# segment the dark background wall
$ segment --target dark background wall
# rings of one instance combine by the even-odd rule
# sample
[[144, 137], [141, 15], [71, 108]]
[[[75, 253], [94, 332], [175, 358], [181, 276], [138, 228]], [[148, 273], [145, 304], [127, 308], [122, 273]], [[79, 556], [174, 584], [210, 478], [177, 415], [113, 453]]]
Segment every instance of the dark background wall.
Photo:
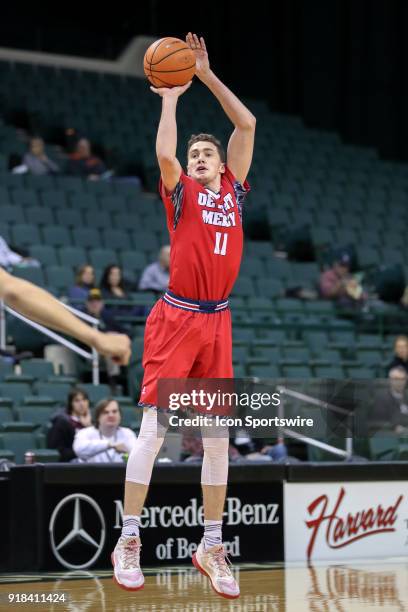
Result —
[[408, 160], [408, 73], [408, 2], [404, 0], [273, 0], [269, 1], [248, 0], [246, 8], [236, 0], [222, 0], [200, 3], [179, 1], [147, 0], [142, 4], [136, 2], [134, 11], [110, 5], [108, 9], [91, 12], [68, 6], [65, 15], [61, 8], [25, 7], [24, 17], [18, 9], [9, 6], [0, 26], [0, 45], [106, 58], [116, 57], [134, 34], [183, 36], [190, 29], [205, 34], [214, 68], [225, 81], [241, 94], [267, 98], [272, 110], [301, 115], [309, 126], [340, 131], [345, 141], [377, 147], [383, 157]]

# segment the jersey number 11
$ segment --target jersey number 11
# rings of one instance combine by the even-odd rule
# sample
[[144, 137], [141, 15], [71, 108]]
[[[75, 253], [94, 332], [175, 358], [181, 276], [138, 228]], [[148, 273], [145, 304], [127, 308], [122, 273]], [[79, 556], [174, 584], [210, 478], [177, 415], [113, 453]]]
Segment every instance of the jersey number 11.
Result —
[[216, 237], [214, 250], [214, 254], [221, 255], [226, 255], [227, 244], [228, 238], [228, 234], [226, 233], [216, 232]]

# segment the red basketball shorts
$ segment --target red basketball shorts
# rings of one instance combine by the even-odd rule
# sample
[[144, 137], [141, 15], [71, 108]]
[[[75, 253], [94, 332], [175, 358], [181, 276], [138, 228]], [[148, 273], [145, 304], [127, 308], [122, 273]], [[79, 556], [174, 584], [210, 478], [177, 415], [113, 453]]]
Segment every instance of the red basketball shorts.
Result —
[[144, 374], [139, 404], [144, 405], [157, 406], [157, 381], [162, 378], [233, 378], [231, 316], [227, 302], [196, 302], [175, 296], [168, 291], [154, 306], [146, 321], [143, 360]]

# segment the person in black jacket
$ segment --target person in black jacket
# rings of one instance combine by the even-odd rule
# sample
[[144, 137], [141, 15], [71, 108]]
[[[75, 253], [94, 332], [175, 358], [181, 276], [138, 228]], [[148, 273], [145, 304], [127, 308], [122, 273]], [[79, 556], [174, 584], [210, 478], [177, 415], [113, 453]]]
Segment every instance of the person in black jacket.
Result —
[[69, 393], [65, 410], [57, 413], [51, 419], [52, 425], [47, 435], [47, 444], [48, 448], [55, 449], [59, 451], [61, 462], [68, 462], [76, 459], [76, 455], [73, 449], [73, 443], [76, 431], [85, 427], [91, 426], [92, 422], [88, 395], [83, 390], [76, 388]]
[[400, 335], [395, 339], [394, 346], [394, 357], [392, 361], [387, 368], [388, 374], [393, 368], [400, 367], [404, 368], [408, 375], [408, 337], [404, 335]]

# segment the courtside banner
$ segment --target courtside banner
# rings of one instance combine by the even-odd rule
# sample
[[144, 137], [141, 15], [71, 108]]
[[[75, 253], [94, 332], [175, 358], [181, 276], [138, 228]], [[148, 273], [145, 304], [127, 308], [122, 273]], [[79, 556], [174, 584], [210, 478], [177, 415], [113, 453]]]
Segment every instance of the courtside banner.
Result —
[[284, 483], [284, 536], [286, 561], [303, 561], [312, 562], [321, 560], [334, 561], [362, 558], [369, 559], [385, 557], [408, 556], [408, 481], [380, 482], [367, 482], [319, 483]]

